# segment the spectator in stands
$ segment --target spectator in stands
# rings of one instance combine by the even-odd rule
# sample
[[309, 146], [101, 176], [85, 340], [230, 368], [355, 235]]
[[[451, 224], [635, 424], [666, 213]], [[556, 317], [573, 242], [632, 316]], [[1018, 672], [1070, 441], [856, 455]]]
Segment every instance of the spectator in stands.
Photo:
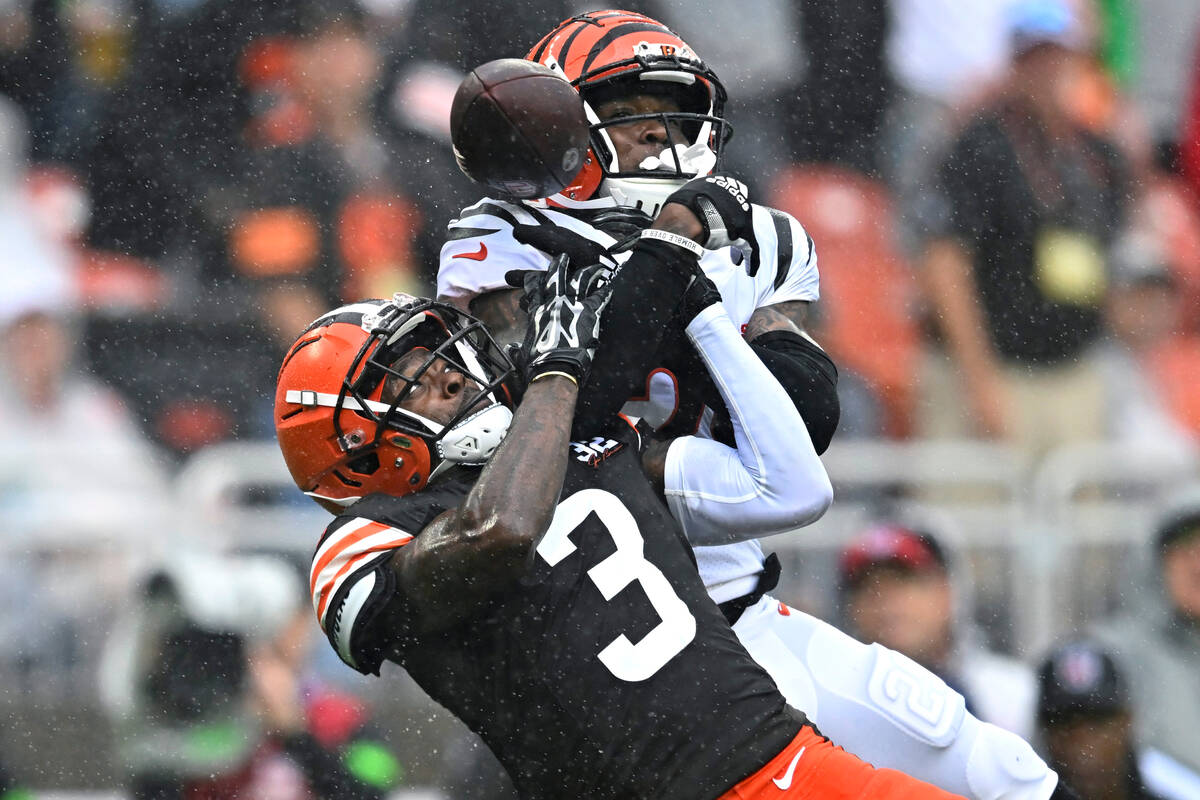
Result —
[[1115, 657], [1129, 679], [1137, 715], [1135, 729], [1140, 746], [1158, 751], [1200, 774], [1200, 681], [1196, 680], [1200, 672], [1200, 485], [1192, 485], [1169, 499], [1153, 534], [1156, 553], [1156, 585], [1133, 593], [1133, 605], [1123, 616], [1099, 625], [1095, 633]]
[[1048, 655], [1038, 669], [1039, 689], [1037, 712], [1038, 731], [1044, 741], [1049, 763], [1062, 781], [1088, 800], [1160, 800], [1160, 796], [1148, 790], [1135, 754], [1132, 727], [1133, 711], [1125, 681], [1110, 656], [1095, 644], [1081, 641], [1060, 646]]
[[976, 716], [1028, 738], [1032, 734], [1035, 685], [1033, 673], [1027, 666], [989, 650], [981, 641], [981, 635], [958, 609], [950, 572], [950, 561], [944, 548], [932, 535], [891, 522], [869, 528], [852, 539], [840, 553], [839, 585], [848, 633], [863, 641], [880, 643], [905, 655], [934, 672], [966, 697], [968, 707]]
[[[22, 186], [25, 175], [23, 133], [19, 120], [0, 107], [0, 142], [13, 146], [0, 148], [0, 288], [0, 380], [6, 389], [0, 396], [0, 462], [23, 465], [21, 481], [3, 481], [8, 490], [21, 492], [21, 504], [36, 507], [38, 496], [47, 501], [46, 508], [59, 515], [86, 507], [88, 515], [96, 516], [116, 501], [108, 496], [119, 489], [141, 497], [157, 496], [164, 485], [151, 448], [114, 392], [95, 381], [77, 360], [78, 331], [75, 326], [79, 293], [70, 257], [64, 247], [39, 227]], [[60, 502], [71, 495], [72, 503]]]
[[881, 171], [896, 195], [903, 243], [910, 252], [916, 245], [913, 228], [917, 211], [927, 200], [927, 178], [936, 166], [963, 113], [997, 85], [1010, 64], [1011, 48], [1007, 15], [1013, 0], [979, 0], [967, 3], [956, 0], [894, 0], [888, 4], [889, 23], [885, 54], [894, 87], [887, 111], [880, 153]]
[[1126, 196], [1125, 165], [1114, 145], [1081, 126], [1071, 106], [1087, 61], [1077, 23], [1065, 0], [1031, 0], [1017, 5], [1012, 29], [1013, 65], [999, 100], [978, 113], [952, 144], [938, 172], [937, 200], [928, 210], [923, 276], [940, 343], [921, 382], [925, 393], [917, 413], [918, 433], [936, 436], [982, 435], [1010, 440], [1032, 458], [1061, 443], [1100, 437], [1103, 429], [1102, 389], [1093, 353], [1100, 329], [1108, 248], [1123, 223]]
[[177, 553], [162, 570], [151, 574], [109, 640], [101, 670], [101, 695], [121, 735], [118, 745], [133, 800], [272, 798], [280, 800], [380, 800], [398, 783], [403, 772], [393, 755], [372, 735], [364, 707], [356, 698], [328, 690], [305, 674], [313, 628], [296, 569], [282, 557], [263, 555], [215, 556]]
[[1150, 234], [1132, 232], [1123, 237], [1113, 253], [1110, 285], [1105, 303], [1106, 336], [1101, 343], [1098, 362], [1104, 378], [1107, 409], [1106, 433], [1113, 440], [1149, 444], [1188, 458], [1196, 449], [1192, 434], [1173, 416], [1152, 368], [1157, 352], [1177, 334], [1181, 325], [1180, 298], [1176, 281], [1161, 249]]
[[321, 288], [331, 300], [378, 296], [398, 290], [420, 291], [419, 272], [411, 246], [420, 222], [414, 205], [392, 185], [393, 177], [402, 182], [405, 177], [392, 171], [384, 139], [374, 130], [371, 103], [381, 69], [381, 56], [369, 36], [365, 14], [355, 1], [305, 0], [299, 3], [296, 35], [266, 35], [251, 41], [240, 56], [239, 74], [255, 109], [245, 124], [239, 167], [225, 211], [232, 219], [226, 246], [226, 256], [236, 274], [253, 282], [290, 277]]
[[76, 515], [100, 516], [107, 508], [115, 519], [124, 501], [161, 495], [166, 478], [155, 452], [115, 392], [91, 378], [76, 360], [77, 333], [71, 321], [61, 310], [34, 306], [0, 320], [0, 380], [8, 389], [0, 395], [0, 449], [8, 463], [21, 463], [24, 479], [7, 487], [22, 492], [22, 502], [48, 514]]

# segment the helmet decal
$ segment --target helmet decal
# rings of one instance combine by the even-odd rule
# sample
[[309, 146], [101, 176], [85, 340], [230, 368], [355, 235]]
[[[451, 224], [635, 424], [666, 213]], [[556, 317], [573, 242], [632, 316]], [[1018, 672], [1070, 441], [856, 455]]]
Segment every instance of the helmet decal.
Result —
[[[723, 117], [726, 94], [723, 84], [687, 44], [664, 24], [644, 15], [620, 10], [600, 10], [569, 18], [541, 39], [526, 57], [562, 74], [581, 95], [591, 127], [591, 144], [575, 180], [546, 202], [568, 207], [597, 198], [607, 198], [607, 203], [638, 208], [653, 215], [669, 193], [694, 176], [708, 174], [718, 166], [724, 145], [733, 131]], [[670, 139], [657, 160], [621, 170], [608, 129], [648, 119], [660, 119]], [[626, 116], [608, 121], [601, 120], [594, 109], [603, 97], [616, 97], [641, 91], [668, 92], [678, 98], [680, 110]]]

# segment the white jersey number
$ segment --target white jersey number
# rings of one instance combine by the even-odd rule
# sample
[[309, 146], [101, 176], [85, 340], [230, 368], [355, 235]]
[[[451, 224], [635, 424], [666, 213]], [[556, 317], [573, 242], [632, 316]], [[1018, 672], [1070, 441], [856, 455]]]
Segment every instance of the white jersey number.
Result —
[[614, 676], [628, 682], [637, 682], [650, 678], [694, 639], [696, 631], [695, 618], [659, 569], [644, 558], [644, 542], [635, 519], [617, 496], [599, 489], [586, 489], [574, 494], [558, 505], [552, 523], [535, 550], [552, 568], [577, 549], [568, 536], [593, 512], [610, 534], [617, 550], [588, 571], [588, 575], [606, 600], [610, 600], [632, 582], [638, 582], [662, 621], [635, 645], [623, 633], [600, 651], [599, 659]]

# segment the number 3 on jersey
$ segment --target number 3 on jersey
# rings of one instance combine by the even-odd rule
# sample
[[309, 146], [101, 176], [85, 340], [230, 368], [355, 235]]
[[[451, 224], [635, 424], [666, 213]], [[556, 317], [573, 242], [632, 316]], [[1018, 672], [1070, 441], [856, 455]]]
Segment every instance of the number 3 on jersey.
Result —
[[644, 558], [644, 542], [635, 519], [617, 496], [599, 489], [585, 489], [574, 494], [558, 505], [551, 525], [535, 550], [552, 568], [578, 549], [568, 537], [593, 511], [616, 544], [616, 551], [588, 571], [589, 576], [607, 602], [632, 582], [638, 581], [661, 621], [635, 645], [623, 633], [600, 651], [599, 659], [614, 676], [629, 683], [648, 679], [694, 639], [696, 631], [695, 618], [659, 569]]

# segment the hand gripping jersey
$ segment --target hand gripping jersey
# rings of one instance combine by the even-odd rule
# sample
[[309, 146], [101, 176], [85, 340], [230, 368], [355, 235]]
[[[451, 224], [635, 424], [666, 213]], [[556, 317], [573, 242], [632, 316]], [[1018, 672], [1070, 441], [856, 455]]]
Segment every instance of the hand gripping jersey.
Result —
[[[619, 239], [588, 221], [612, 208], [564, 209], [486, 198], [462, 211], [449, 225], [447, 239], [441, 252], [437, 285], [438, 296], [464, 308], [473, 297], [498, 289], [508, 289], [504, 273], [514, 269], [546, 269], [550, 256], [513, 238], [511, 232], [515, 224], [559, 225], [609, 248], [617, 244]], [[783, 212], [754, 204], [753, 211], [755, 233], [760, 247], [760, 270], [753, 276], [747, 275], [739, 252], [731, 248], [706, 252], [701, 261], [702, 268], [720, 290], [729, 315], [738, 326], [746, 323], [756, 308], [793, 300], [816, 301], [820, 293], [816, 254], [811, 239], [795, 218]], [[618, 254], [617, 261], [623, 261], [627, 254]]]
[[[514, 269], [546, 269], [551, 258], [543, 252], [513, 239], [512, 227], [519, 224], [559, 225], [609, 248], [619, 243], [617, 238], [591, 222], [612, 209], [592, 200], [587, 208], [563, 209], [486, 198], [466, 209], [449, 225], [446, 245], [442, 247], [438, 278], [438, 296], [464, 308], [476, 296], [508, 287], [504, 273]], [[748, 275], [740, 253], [732, 248], [705, 252], [700, 265], [720, 290], [725, 308], [736, 326], [744, 326], [757, 308], [789, 301], [817, 301], [820, 292], [817, 259], [812, 240], [794, 217], [778, 210], [753, 205], [755, 234], [760, 248], [760, 268], [754, 276]], [[680, 364], [665, 364], [648, 377], [645, 394], [627, 405], [624, 412], [672, 434], [696, 433], [702, 406], [701, 387], [708, 380], [682, 336], [679, 340]], [[699, 574], [718, 604], [741, 596], [755, 589], [764, 557], [758, 541], [750, 540], [730, 544], [695, 548]], [[623, 262], [628, 253], [621, 253], [616, 259]]]
[[[507, 768], [523, 798], [714, 798], [768, 762], [797, 735], [804, 716], [786, 705], [767, 674], [744, 653], [699, 581], [684, 539], [641, 473], [631, 430], [628, 441], [601, 439], [571, 443], [573, 456], [551, 527], [537, 545], [517, 586], [471, 619], [448, 630], [422, 635], [404, 629], [403, 592], [387, 562], [392, 552], [413, 539], [434, 517], [462, 501], [471, 486], [464, 482], [441, 484], [407, 497], [367, 496], [331, 524], [316, 552], [312, 573], [313, 598], [324, 631], [343, 659], [363, 672], [376, 672], [383, 657], [402, 665], [426, 692], [479, 734]], [[387, 603], [401, 612], [384, 618], [380, 612]]]

